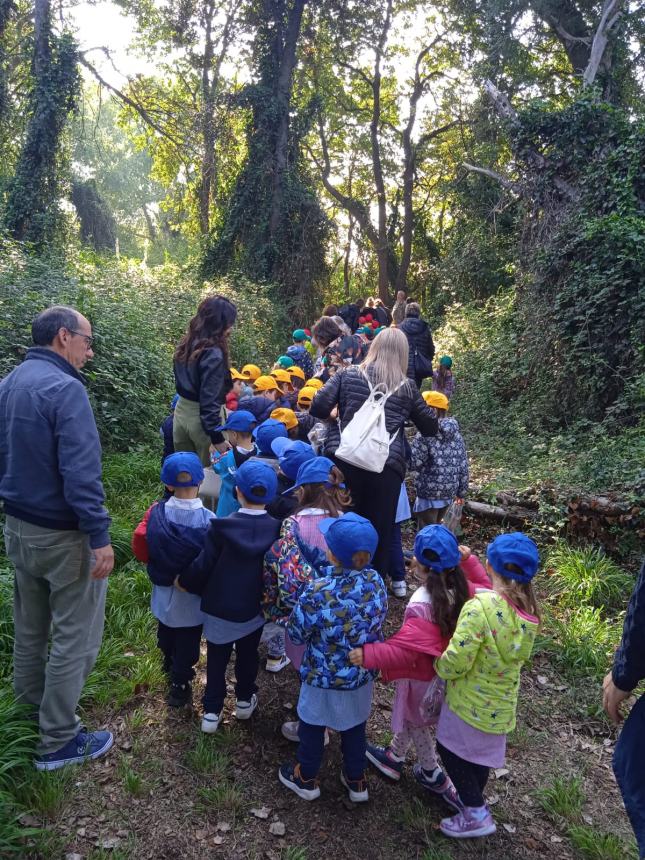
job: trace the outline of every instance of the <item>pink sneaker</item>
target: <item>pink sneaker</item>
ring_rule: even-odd
[[[466,807],[463,811],[450,818],[443,819],[440,824],[440,829],[443,834],[449,837],[460,839],[482,837],[496,833],[496,826],[492,817],[487,807],[483,807],[485,814],[474,814],[473,808]]]

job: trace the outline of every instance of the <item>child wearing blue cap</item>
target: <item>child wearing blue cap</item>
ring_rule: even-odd
[[[351,499],[343,483],[343,475],[330,459],[323,457],[314,457],[313,453],[302,460],[297,470],[295,482],[283,497],[291,500],[292,513],[283,520],[280,536],[265,555],[263,609],[267,622],[265,633],[271,630],[281,632],[268,641],[267,670],[275,672],[287,665],[294,656],[294,668],[299,668],[303,650],[285,642],[285,628],[302,586],[316,575],[315,570],[326,565],[326,542],[318,526],[324,518],[341,516],[351,505]],[[289,739],[297,741],[297,723],[284,723],[282,732]],[[285,440],[277,440],[284,443],[283,452],[296,443]],[[290,462],[285,467],[288,473],[294,464]]]
[[[342,782],[354,802],[368,801],[368,791],[365,776],[366,722],[370,712],[374,673],[350,663],[348,656],[351,649],[382,638],[381,630],[387,613],[387,595],[381,576],[369,566],[378,544],[378,535],[370,521],[352,512],[341,517],[324,519],[318,524],[327,544],[327,556],[332,566],[326,575],[307,584],[301,594],[288,622],[287,633],[293,643],[306,646],[300,669],[301,687],[298,704],[299,728],[299,744],[296,764],[284,764],[279,770],[279,780],[301,798],[312,801],[321,795],[317,777],[322,760],[326,726],[340,732],[343,757]]]
[[[418,759],[412,772],[419,783],[457,810],[461,809],[460,800],[451,781],[438,764],[432,730],[436,725],[443,697],[443,682],[437,678],[433,659],[445,650],[454,631],[461,608],[468,598],[474,596],[477,588],[490,588],[491,584],[482,565],[466,546],[460,547],[455,536],[444,526],[432,525],[424,528],[417,534],[414,545],[414,561],[418,572],[426,576],[425,584],[416,590],[407,606],[402,628],[385,642],[369,644],[350,652],[351,663],[370,669],[380,669],[383,681],[397,681],[391,721],[393,736],[388,747],[367,745],[367,759],[384,775],[396,781],[400,779],[409,746],[414,744]]]
[[[288,440],[288,433],[284,423],[275,419],[268,418],[264,421],[254,430],[253,434],[258,451],[256,458],[272,466],[277,473],[279,467],[277,455],[273,451],[272,444],[277,438]]]
[[[135,530],[132,541],[133,553],[138,560],[147,563],[148,574],[152,582],[151,611],[158,622],[157,641],[163,656],[164,670],[171,676],[167,702],[171,707],[180,707],[192,701],[191,682],[195,675],[194,668],[199,659],[203,617],[199,599],[193,595],[183,593],[174,587],[175,576],[188,564],[196,558],[203,548],[208,526],[214,514],[205,508],[198,496],[199,486],[204,478],[204,471],[199,457],[193,452],[176,452],[165,459],[161,472],[161,480],[173,494],[168,499],[152,504]]]
[[[488,545],[486,569],[492,579],[493,591],[478,593],[463,605],[455,631],[447,648],[436,662],[436,673],[446,681],[446,697],[441,710],[437,731],[437,748],[445,768],[457,790],[464,808],[454,817],[442,820],[440,827],[445,835],[456,838],[478,837],[494,833],[497,828],[482,795],[491,769],[504,765],[507,733],[514,729],[521,668],[530,655],[539,624],[539,609],[531,583],[539,567],[539,555],[535,542],[520,532],[500,535]]]
[[[264,555],[278,535],[280,524],[266,513],[266,505],[276,496],[277,478],[271,466],[256,460],[248,460],[237,469],[235,477],[237,498],[241,508],[227,517],[211,520],[203,551],[174,581],[177,586],[201,597],[201,608],[204,615],[204,635],[207,641],[207,681],[203,699],[202,732],[215,733],[220,723],[226,692],[226,670],[234,645],[236,651],[235,670],[236,718],[242,720],[250,719],[258,704],[256,681],[259,664],[258,649],[265,618],[261,615],[262,571]]]
[[[225,517],[239,509],[239,504],[235,495],[235,478],[236,470],[245,462],[257,453],[257,448],[253,441],[252,432],[257,424],[255,416],[247,411],[239,409],[228,415],[226,423],[216,428],[224,437],[231,447],[228,451],[221,453],[216,450],[211,452],[211,458],[212,468],[222,479],[216,514],[219,517]]]

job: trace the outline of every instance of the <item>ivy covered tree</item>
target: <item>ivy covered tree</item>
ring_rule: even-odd
[[[293,82],[303,21],[307,0],[255,0],[249,11],[247,24],[253,28],[253,82],[244,88],[237,99],[237,104],[246,108],[248,117],[246,127],[247,156],[232,193],[222,228],[215,235],[204,257],[204,271],[209,274],[222,271],[231,266],[240,267],[253,278],[272,281],[278,284],[286,301],[290,303],[310,298],[326,272],[325,253],[330,224],[321,208],[303,156],[302,141],[313,120],[312,104],[293,105]]]
[[[60,198],[61,194],[60,165],[61,137],[69,117],[76,107],[80,81],[78,69],[76,44],[68,32],[58,36],[52,30],[50,0],[35,0],[32,67],[33,81],[26,134],[14,175],[9,188],[4,216],[5,225],[13,237],[40,247],[54,239],[61,227]]]

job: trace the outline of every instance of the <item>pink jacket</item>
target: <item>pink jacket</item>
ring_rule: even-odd
[[[429,602],[424,597],[427,593],[424,586],[416,591],[406,609],[402,627],[398,632],[383,642],[370,643],[363,646],[363,664],[365,668],[381,670],[382,680],[389,681],[405,678],[414,680],[429,681],[435,676],[434,658],[445,651],[451,637],[442,637],[438,626],[429,619]],[[468,581],[469,597],[473,596],[478,588],[491,589],[491,583],[482,564],[476,556],[472,554],[460,565]]]

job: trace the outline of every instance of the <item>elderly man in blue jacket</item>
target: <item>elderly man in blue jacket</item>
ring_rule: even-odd
[[[625,619],[622,640],[615,657],[613,669],[605,677],[603,685],[603,707],[614,723],[618,724],[622,718],[620,705],[645,677],[645,561],[635,588],[632,594]],[[628,815],[636,836],[640,858],[645,858],[645,695],[642,695],[631,710],[617,743],[613,763],[614,770],[623,798]]]
[[[40,740],[35,766],[40,770],[52,770],[104,754],[113,744],[111,732],[90,733],[82,728],[76,710],[85,681],[94,664],[102,640],[107,579],[115,564],[101,478],[101,450],[96,425],[80,370],[93,355],[90,321],[71,308],[56,305],[40,313],[31,324],[34,347],[28,350],[25,361],[0,382],[0,497],[4,503],[6,552],[14,567],[14,687],[17,698],[32,707],[39,720]]]

